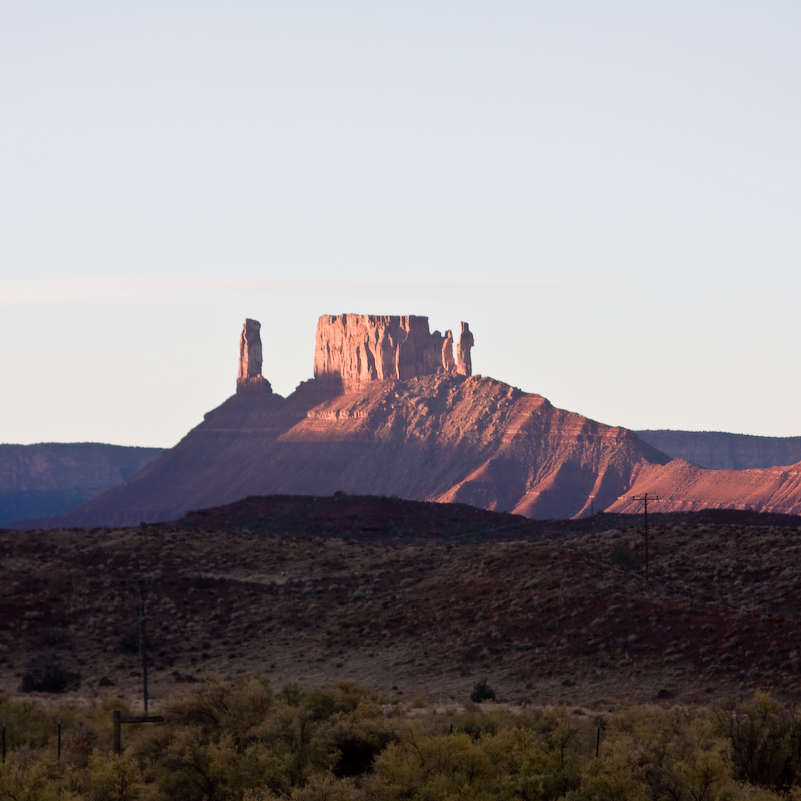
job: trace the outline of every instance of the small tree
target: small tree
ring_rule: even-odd
[[[496,698],[496,692],[487,683],[483,678],[474,685],[470,695],[470,700],[476,703],[481,703],[486,700],[490,700],[494,701]]]

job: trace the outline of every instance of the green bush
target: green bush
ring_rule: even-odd
[[[482,679],[474,685],[470,695],[470,700],[477,704],[487,700],[496,700],[496,692],[488,685],[486,681]]]
[[[639,560],[636,552],[626,543],[618,543],[613,549],[611,553],[611,559],[614,564],[626,570],[635,570],[639,564]]]
[[[122,756],[111,754],[111,711],[126,704],[109,696],[93,707],[0,699],[0,714],[9,721],[9,754],[0,768],[0,798],[34,801],[347,801],[353,797],[380,801],[460,799],[472,801],[801,801],[799,725],[795,712],[766,694],[756,693],[751,700],[706,707],[665,708],[636,706],[606,713],[599,753],[596,758],[596,719],[560,708],[514,710],[466,703],[463,711],[423,714],[419,718],[387,717],[373,696],[351,682],[304,691],[292,684],[276,695],[266,680],[258,678],[199,686],[159,708],[164,724],[129,724],[124,731]],[[63,718],[62,760],[55,760],[55,712]]]

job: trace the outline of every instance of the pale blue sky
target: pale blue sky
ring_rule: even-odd
[[[0,442],[83,441],[170,446],[234,391],[239,332],[245,316],[262,321],[266,376],[283,395],[311,375],[315,323],[321,313],[427,314],[439,330],[468,319],[475,334],[474,369],[603,422],[635,428],[709,429],[773,435],[801,435],[801,373],[795,355],[801,276],[801,4],[794,2],[608,2],[292,1],[278,2],[49,2],[0,0]]]

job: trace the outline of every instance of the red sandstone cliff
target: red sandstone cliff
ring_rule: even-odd
[[[372,381],[342,393],[319,379],[307,382],[285,400],[274,394],[237,394],[213,411],[175,447],[129,481],[61,519],[59,524],[80,526],[119,525],[178,518],[188,510],[227,503],[249,495],[276,494],[329,495],[339,490],[355,494],[392,495],[415,500],[458,501],[493,510],[516,512],[536,518],[569,518],[605,508],[627,489],[647,465],[668,460],[625,429],[610,427],[556,408],[541,396],[528,394],[493,379],[443,374],[401,381]]]
[[[462,333],[457,350],[457,358],[454,363],[452,332],[447,330],[444,338],[439,331],[430,332],[427,318],[413,315],[389,316],[344,314],[322,316],[318,322],[313,376],[320,378],[336,377],[348,388],[367,381],[396,379],[405,380],[424,376],[455,372],[467,376],[472,374],[470,354],[473,338],[466,323],[462,323]]]
[[[630,489],[608,508],[609,512],[635,512],[641,510],[641,503],[631,500],[629,496],[641,496],[646,493],[652,497],[661,499],[650,508],[657,512],[690,511],[711,508],[740,509],[787,514],[801,514],[801,463],[789,466],[744,470],[713,470],[700,467],[678,458],[665,465],[651,465],[641,471]]]
[[[458,501],[493,510],[510,511],[540,518],[581,516],[606,507],[631,485],[645,465],[667,462],[667,458],[625,429],[607,426],[555,408],[545,399],[494,380],[470,375],[473,335],[463,322],[454,361],[452,334],[430,333],[426,317],[323,316],[318,324],[313,378],[285,399],[270,392],[250,392],[250,382],[260,377],[261,364],[257,322],[247,320],[241,341],[237,394],[213,411],[175,447],[135,477],[58,521],[66,525],[118,525],[177,518],[191,509],[227,503],[249,495],[277,493],[323,495],[342,490],[349,493],[397,496],[415,500]]]
[[[340,490],[353,494],[392,495],[414,500],[452,501],[539,518],[570,518],[596,511],[639,511],[629,495],[660,495],[659,511],[692,510],[706,507],[743,508],[790,513],[801,513],[801,465],[767,470],[711,471],[666,456],[626,429],[607,426],[553,406],[541,396],[523,392],[493,379],[470,375],[473,335],[463,322],[454,361],[452,334],[430,333],[427,318],[342,315],[319,318],[313,378],[285,399],[272,393],[261,375],[261,345],[256,321],[247,321],[241,340],[237,394],[211,412],[178,445],[123,484],[53,523],[78,526],[119,525],[178,518],[189,510],[228,503],[250,495],[287,494],[324,495]]]

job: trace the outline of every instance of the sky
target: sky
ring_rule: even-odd
[[[473,369],[602,422],[637,429],[711,430],[775,436],[801,435],[801,369],[796,353],[801,282],[801,3],[772,0],[630,0],[381,0],[58,1],[0,0],[0,443],[85,442],[170,447],[235,391],[239,336],[245,317],[261,321],[265,376],[283,396],[312,375],[315,326],[321,314],[419,314],[440,332],[468,321],[475,338]]]

